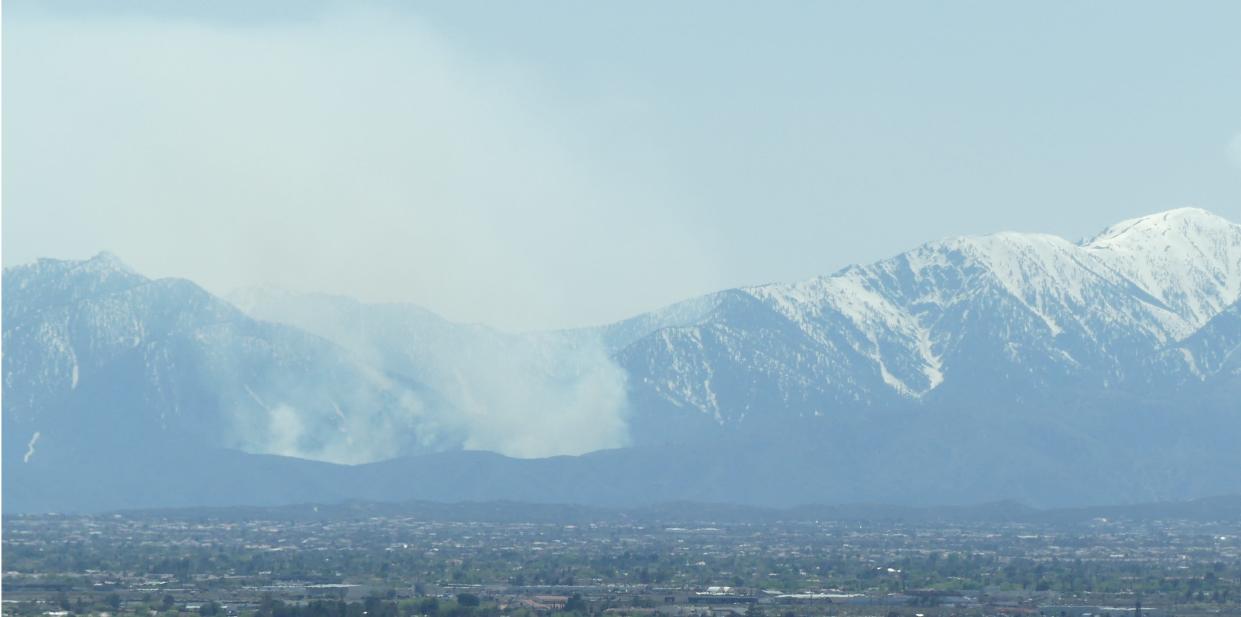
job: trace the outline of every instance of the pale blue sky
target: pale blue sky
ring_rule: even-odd
[[[1241,3],[853,2],[724,3],[720,2],[152,3],[6,3],[4,30],[4,260],[7,265],[41,255],[77,257],[108,248],[149,274],[188,276],[217,291],[259,283],[415,302],[455,319],[516,329],[596,324],[723,287],[802,278],[874,260],[943,236],[1009,230],[1052,232],[1077,240],[1121,219],[1189,204],[1241,219]]]

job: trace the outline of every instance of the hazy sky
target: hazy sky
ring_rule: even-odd
[[[480,321],[511,330],[604,323],[717,288],[809,277],[890,255],[942,236],[1005,230],[1042,231],[1077,239],[1120,219],[1192,204],[1241,221],[1241,3],[853,2],[438,2],[10,2],[3,25],[3,260],[8,265],[41,256],[84,257],[106,248],[151,276],[185,276],[219,292],[254,283],[417,303],[458,321]]]

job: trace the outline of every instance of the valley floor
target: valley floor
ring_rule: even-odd
[[[570,519],[485,522],[405,515],[322,515],[309,507],[303,514],[285,510],[281,518],[259,518],[227,510],[90,516],[9,516],[4,519],[3,615],[18,617],[98,614],[287,617],[483,617],[548,614],[786,617],[808,615],[1135,615],[1140,601],[1143,615],[1241,615],[1241,522],[1119,521],[1100,519],[1076,523],[963,523],[828,521],[758,522],[697,520],[691,515],[672,520],[574,517]]]

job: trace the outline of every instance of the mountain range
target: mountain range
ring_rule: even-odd
[[[5,504],[12,511],[81,510],[163,506],[262,505],[351,499],[514,500],[620,506],[691,500],[774,506],[818,503],[969,504],[1010,498],[1044,508],[1191,499],[1241,490],[1241,226],[1200,209],[1184,208],[1121,222],[1080,243],[1042,234],[1001,233],[935,241],[883,261],[804,281],[725,290],[598,328],[519,334],[451,322],[418,307],[252,288],[220,298],[183,279],[147,279],[108,253],[83,261],[41,260],[4,269],[3,448]]]

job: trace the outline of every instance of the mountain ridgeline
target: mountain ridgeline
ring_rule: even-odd
[[[970,504],[1011,498],[1043,508],[1188,499],[1241,491],[1241,235],[1241,226],[1202,210],[1180,209],[1119,223],[1080,244],[1049,235],[1005,233],[932,242],[892,258],[795,283],[726,290],[599,328],[518,335],[449,322],[413,305],[367,304],[340,297],[251,289],[221,299],[184,280],[145,278],[106,253],[84,262],[42,260],[4,270],[4,499],[10,511],[79,510],[169,506],[263,505],[352,499],[513,500],[626,507],[672,501],[704,501],[776,506],[816,503]]]

